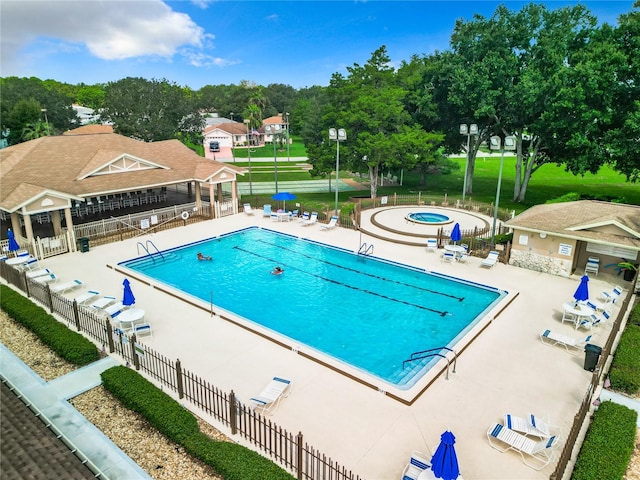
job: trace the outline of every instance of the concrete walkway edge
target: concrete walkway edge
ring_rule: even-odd
[[[43,419],[47,419],[68,441],[75,446],[80,454],[89,460],[89,467],[98,471],[103,479],[117,480],[152,479],[149,475],[143,470],[105,435],[73,407],[67,400],[101,384],[100,372],[120,364],[110,356],[47,383],[0,342],[0,375],[22,398],[25,403],[41,413]]]

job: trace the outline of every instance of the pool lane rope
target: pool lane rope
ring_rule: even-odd
[[[376,275],[364,272],[338,264],[324,260],[319,259],[310,255],[301,253],[293,249],[273,244],[264,240],[258,240],[261,242],[283,250],[287,250],[291,252],[323,263],[350,271],[358,274],[363,275],[404,286],[410,287],[416,289],[451,298],[459,301],[460,302],[464,301],[465,297],[461,297],[443,292],[437,291],[398,281],[389,279]]]
[[[344,283],[334,279],[325,277],[288,265],[285,263],[279,263],[295,270],[297,270],[320,279],[355,290],[380,297],[392,301],[420,309],[430,311],[438,314],[443,317],[448,316],[450,312],[433,309],[422,305],[416,304],[395,298],[387,296],[383,294]],[[276,260],[269,257],[243,248],[235,245],[234,248],[248,254],[277,263]],[[350,270],[350,269],[336,265],[336,266]],[[369,276],[375,277],[375,275],[365,274]],[[376,277],[382,279],[385,280],[384,277]],[[352,271],[359,273],[356,269]],[[408,286],[413,286],[409,284],[405,284]],[[329,262],[323,262],[325,263],[332,264]],[[403,284],[400,282],[394,282],[397,283]]]

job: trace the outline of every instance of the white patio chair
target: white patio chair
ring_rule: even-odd
[[[291,381],[289,380],[274,376],[270,383],[264,388],[260,394],[255,397],[250,398],[249,405],[251,409],[262,409],[264,412],[269,414],[274,413],[277,408],[282,397],[287,396],[290,390]],[[285,395],[285,390],[288,393]]]

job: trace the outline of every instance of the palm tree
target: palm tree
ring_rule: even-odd
[[[34,123],[30,123],[26,124],[22,131],[22,138],[26,141],[31,140],[45,136],[49,136],[53,134],[53,129],[48,123],[46,123],[39,120]]]

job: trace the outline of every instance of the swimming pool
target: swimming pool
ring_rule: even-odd
[[[413,352],[445,347],[454,348],[457,341],[477,323],[506,293],[497,289],[426,272],[422,270],[361,255],[348,251],[256,227],[246,229],[162,252],[162,256],[142,257],[122,262],[118,265],[180,290],[205,302],[209,302],[248,320],[376,377],[398,389],[410,389],[438,359],[433,357],[403,365]],[[213,261],[197,261],[197,252],[212,256]],[[286,271],[281,275],[270,274],[277,265]]]

